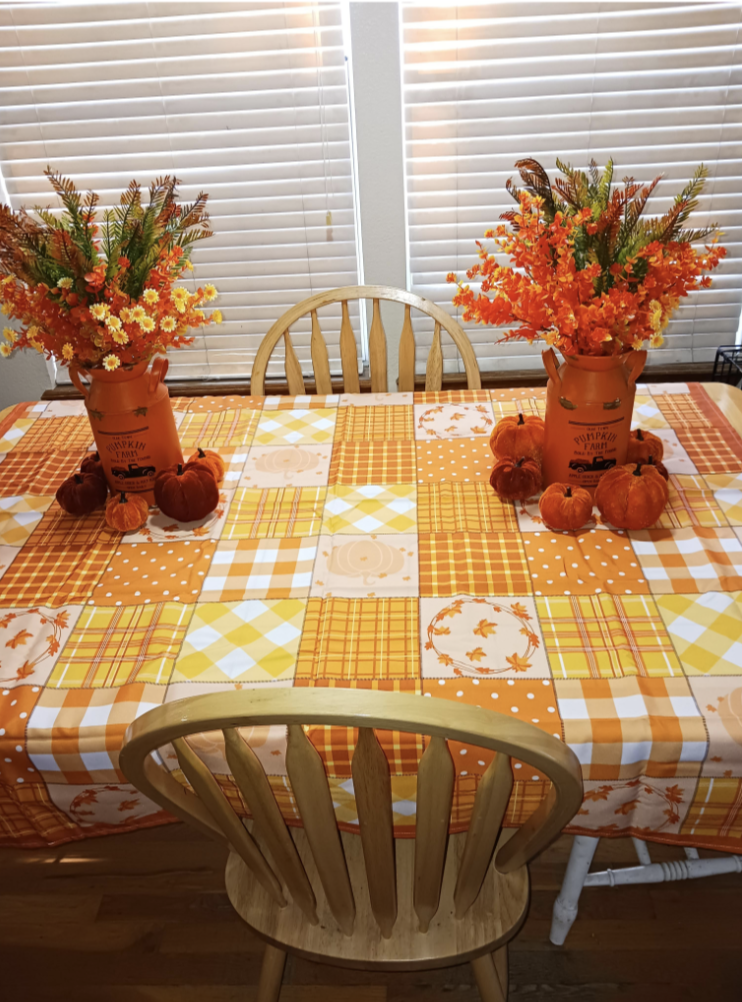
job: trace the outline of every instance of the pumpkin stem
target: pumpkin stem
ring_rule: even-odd
[[[206,454],[204,450],[200,447],[198,447],[198,457],[201,458],[205,458]]]
[[[572,493],[571,488],[572,487],[568,486],[564,495],[565,498],[570,498],[572,497]]]
[[[515,465],[517,468],[521,467],[525,459],[525,457],[520,457],[522,458],[518,459]]]
[[[637,438],[639,441],[643,441],[644,437],[641,428],[637,429]]]
[[[524,416],[523,414],[519,412],[518,417],[518,425],[522,425],[525,424]]]
[[[636,465],[636,469],[633,471],[633,475],[636,476],[641,476],[641,470],[642,462],[638,462]]]
[[[128,503],[128,497],[127,499],[126,494],[123,490],[120,494],[120,498],[119,503],[122,504]]]
[[[100,461],[100,456],[98,451],[96,451],[93,456],[92,459],[95,461]]]
[[[180,463],[178,463],[177,472],[177,476],[182,476],[183,472],[183,465]]]
[[[82,483],[83,478],[81,474],[79,473],[75,473],[74,476],[75,482],[78,484]]]

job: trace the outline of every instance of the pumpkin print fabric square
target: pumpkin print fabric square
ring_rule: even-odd
[[[238,682],[250,684],[284,681],[293,679],[307,602],[298,599],[255,600],[221,603],[204,602],[197,606],[175,667],[173,682]]]
[[[48,682],[49,688],[110,688],[137,682],[145,682],[161,685],[167,685],[195,606],[173,603],[109,607],[85,607],[81,613]]]
[[[10,688],[20,685],[39,686],[46,684],[62,650],[65,646],[81,613],[81,606],[71,606],[52,609],[39,606],[26,609],[0,610],[0,648],[2,655],[0,662],[0,686]]]
[[[324,507],[322,532],[328,534],[356,534],[360,533],[389,534],[414,532],[416,528],[416,488],[414,484],[387,485],[371,484],[357,487],[339,484],[335,484],[328,489]]]
[[[495,423],[491,404],[484,402],[479,403],[462,403],[416,404],[414,409],[415,427],[415,438],[421,441],[432,440],[443,440],[489,436],[493,431]]]
[[[649,594],[649,587],[626,534],[619,530],[605,532],[592,529],[578,533],[541,531],[524,535],[523,543],[534,593],[539,595],[612,594]]]
[[[730,592],[711,591],[700,595],[659,595],[656,599],[658,608],[684,670],[687,676],[730,675],[742,675],[742,592]]]
[[[247,598],[295,598],[308,596],[311,583],[318,542],[316,538],[270,539],[222,541],[215,552],[208,574],[203,582],[201,601],[237,601]]]
[[[697,676],[689,678],[689,684],[705,721],[709,739],[708,754],[702,768],[702,776],[728,777],[742,774],[740,755],[742,748],[742,677],[727,677],[719,676],[702,678]]]
[[[503,501],[497,496],[488,483],[443,482],[420,484],[417,491],[417,507],[418,527],[420,532],[443,532],[452,533],[457,531],[491,533],[517,531],[518,527],[514,506],[511,502]]]
[[[333,450],[331,445],[307,445],[274,447],[255,446],[250,449],[239,486],[257,489],[284,487],[317,487],[328,484],[330,462]]]
[[[161,542],[127,545],[122,543],[114,553],[100,580],[93,590],[90,604],[106,606],[151,604],[164,601],[194,603],[201,592],[217,544],[211,540],[185,541],[165,543]]]
[[[310,598],[300,646],[296,677],[304,680],[332,679],[341,680],[412,679],[420,677],[420,649],[418,619],[418,600],[414,598],[337,598],[328,599]]]
[[[311,488],[270,488],[264,489],[238,488],[230,507],[223,535],[224,540],[241,539],[300,537],[315,536],[319,534],[327,489],[323,487]]]
[[[289,410],[262,411],[254,438],[254,444],[264,446],[321,444],[333,441],[337,409],[308,409],[295,407]]]
[[[416,442],[417,470],[417,482],[421,484],[440,481],[457,481],[466,483],[489,480],[494,461],[487,437],[481,438],[470,438],[422,441]]]
[[[552,673],[555,678],[619,678],[636,675],[647,677],[682,676],[683,672],[674,648],[654,600],[648,595],[612,595],[604,592],[596,595],[546,596],[536,598],[538,614]]]
[[[714,591],[732,591],[742,589],[742,544],[731,528],[713,528],[696,527],[685,529],[630,531],[633,548],[641,564],[642,570],[654,594],[683,593]]]
[[[384,407],[362,406],[344,406],[338,410],[335,428],[335,442],[393,441],[412,440],[414,436],[413,411],[411,406],[399,406],[393,405]]]
[[[45,511],[49,508],[53,501],[52,497],[29,495],[22,495],[13,497],[0,497],[0,544],[4,545],[21,547],[40,522]]]
[[[324,535],[320,537],[311,593],[312,597],[329,598],[335,596],[355,597],[418,596],[418,541],[416,535],[370,535]]]
[[[685,677],[669,678],[637,678],[568,680],[555,681],[559,712],[564,728],[565,739],[580,761],[585,779],[596,780],[632,779],[642,775],[653,777],[698,776],[707,750],[707,738],[703,720]]]
[[[449,600],[423,598],[420,602],[420,617],[422,652],[422,674],[424,678],[460,678],[488,679],[500,676],[508,677],[551,678],[535,604],[531,598],[482,598],[460,596]]]
[[[496,595],[526,595],[532,592],[522,539],[516,534],[457,533],[419,533],[420,596],[452,596],[462,594],[485,596]]]

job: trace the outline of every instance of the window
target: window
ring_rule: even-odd
[[[742,86],[739,3],[632,3],[518,2],[459,6],[406,3],[402,7],[410,288],[450,310],[453,287],[444,282],[451,269],[462,275],[475,259],[475,242],[512,202],[504,188],[516,160],[532,154],[553,175],[556,156],[584,169],[592,157],[602,166],[612,154],[618,179],[630,175],[644,182],[664,173],[646,212],[663,213],[700,161],[709,165],[711,176],[694,223],[722,222],[728,257],[713,277],[713,285],[685,301],[666,331],[666,347],[652,359],[663,364],[710,361],[718,344],[734,342],[739,323],[742,298],[739,120]],[[519,370],[540,367],[540,343],[513,342],[493,347],[501,333],[489,327],[468,327],[482,369]],[[418,367],[424,367],[431,331],[417,330]],[[459,372],[459,361],[451,351],[445,370]]]
[[[317,291],[358,282],[348,94],[340,3],[215,2],[149,3],[99,1],[95,3],[19,3],[0,6],[0,99],[3,109],[0,137],[1,169],[13,208],[49,204],[53,197],[42,172],[48,164],[74,178],[80,188],[98,190],[103,205],[114,202],[133,176],[145,186],[159,174],[174,173],[182,180],[182,199],[189,202],[202,190],[208,192],[214,236],[194,249],[195,282],[214,282],[225,322],[198,339],[191,350],[170,353],[171,375],[186,378],[246,376],[263,335],[286,309]],[[339,369],[339,308],[335,320],[323,321],[331,361]],[[298,357],[309,367],[309,319],[291,331]],[[268,375],[283,376],[283,361],[279,350]]]

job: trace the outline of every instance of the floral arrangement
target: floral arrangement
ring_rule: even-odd
[[[509,329],[502,340],[542,338],[566,355],[613,355],[634,349],[661,346],[663,330],[681,298],[693,290],[711,285],[709,274],[726,254],[716,243],[718,236],[700,252],[691,245],[716,233],[716,225],[694,231],[684,227],[700,196],[708,173],[702,164],[662,218],[642,219],[642,212],[660,177],[644,186],[627,177],[620,187],[613,187],[613,164],[610,160],[602,176],[593,160],[589,175],[557,160],[562,177],[552,184],[544,168],[532,158],[515,163],[524,182],[524,191],[507,182],[507,189],[520,206],[501,215],[507,222],[484,234],[495,242],[493,255],[477,240],[480,261],[467,271],[467,278],[482,280],[478,295],[451,272],[446,279],[459,287],[452,303],[463,308],[463,320],[499,326],[520,325]],[[511,264],[498,263],[497,254],[509,257]]]
[[[207,194],[200,194],[194,203],[182,206],[177,200],[178,179],[168,175],[150,184],[148,206],[143,207],[141,187],[133,180],[121,197],[119,205],[104,212],[100,223],[97,219],[98,196],[92,192],[82,196],[71,181],[47,168],[45,173],[65,208],[62,214],[36,207],[37,221],[23,209],[18,212],[0,204],[0,311],[23,325],[20,331],[5,326],[0,352],[7,358],[19,349],[31,348],[61,363],[112,370],[147,360],[169,348],[192,344],[188,330],[222,322],[218,309],[207,316],[200,307],[216,298],[217,290],[210,284],[193,292],[175,284],[183,273],[193,269],[188,256],[194,242],[211,236],[206,210]]]

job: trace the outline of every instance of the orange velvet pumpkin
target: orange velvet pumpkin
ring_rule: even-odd
[[[500,498],[506,500],[523,500],[536,494],[541,490],[542,478],[540,465],[532,459],[524,457],[518,459],[504,458],[496,463],[491,474],[490,483]]]
[[[111,528],[124,532],[136,530],[140,528],[146,523],[149,512],[149,506],[146,500],[141,494],[121,492],[114,495],[109,501],[106,507],[106,522]]]
[[[639,428],[631,432],[628,445],[627,462],[632,463],[647,463],[651,457],[658,462],[662,460],[664,452],[664,444],[661,438],[649,432]]]
[[[213,469],[215,480],[219,486],[223,481],[226,469],[226,464],[222,457],[217,453],[211,450],[205,450],[198,446],[196,453],[189,457],[188,465],[193,462],[200,461],[206,462]]]
[[[638,530],[653,526],[664,509],[669,497],[668,485],[654,466],[640,463],[630,463],[610,470],[601,477],[595,492],[595,501],[603,518],[618,528]]]
[[[577,530],[586,524],[592,517],[593,501],[590,492],[582,488],[562,483],[554,483],[546,488],[539,501],[539,509],[541,516],[548,527],[558,530]]]
[[[98,452],[88,454],[82,461],[80,469],[82,473],[94,474],[103,480],[107,484],[105,472]]]
[[[211,468],[205,461],[198,460],[189,464],[177,464],[159,473],[156,478],[154,488],[155,502],[164,514],[180,522],[190,522],[202,519],[216,508],[219,500],[219,490]]]
[[[105,481],[95,474],[82,472],[75,474],[64,481],[56,491],[56,498],[61,508],[67,513],[77,517],[85,516],[104,504],[108,493]]]
[[[544,424],[543,419],[535,415],[525,416],[521,412],[516,416],[506,416],[497,423],[490,437],[490,448],[497,459],[508,458],[516,459],[522,457],[529,458],[540,462],[542,457],[544,436]]]

